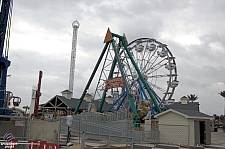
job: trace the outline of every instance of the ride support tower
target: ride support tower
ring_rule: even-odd
[[[77,20],[72,23],[73,31],[72,45],[71,56],[70,70],[69,83],[69,91],[71,91],[73,93],[74,80],[75,68],[76,51],[77,41],[77,35],[78,29],[80,25],[78,21]]]
[[[11,110],[9,110],[7,109],[8,105],[3,103],[8,103],[8,99],[6,97],[6,87],[7,73],[8,67],[9,67],[11,62],[8,60],[9,42],[10,33],[11,21],[13,1],[11,0],[2,0],[1,3],[0,23],[0,115],[11,115]]]

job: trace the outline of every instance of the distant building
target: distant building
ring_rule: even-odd
[[[56,95],[47,102],[44,104],[42,104],[42,108],[43,114],[46,113],[45,115],[50,115],[50,113],[54,113],[53,116],[53,117],[57,115],[61,116],[66,115],[70,112],[74,112],[77,106],[80,101],[80,99],[76,98],[72,98],[72,92],[68,90],[65,90],[60,93],[62,93],[61,97],[60,95]],[[80,107],[78,113],[85,112],[87,112],[94,104],[95,108],[93,109],[98,109],[99,106],[101,101],[99,100],[92,100],[92,95],[88,93],[87,93],[84,98]],[[103,107],[103,111],[104,111],[108,110],[111,106],[112,105],[112,101],[107,97]],[[50,117],[52,117],[51,115]]]
[[[177,102],[176,103],[174,99],[173,99],[165,101],[166,104],[168,105],[169,109],[173,109],[177,110],[175,109],[191,110],[196,111],[200,111],[199,108],[199,104],[200,106],[199,102],[191,102],[187,99],[189,98],[183,98],[182,96],[181,101]]]
[[[196,111],[200,111],[199,108],[199,104],[200,106],[199,102],[189,102],[185,103],[179,102],[174,102],[174,103],[169,105],[170,110],[171,109],[175,109],[176,111],[176,109],[191,110]]]

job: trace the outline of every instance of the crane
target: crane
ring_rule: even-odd
[[[8,43],[9,39],[11,22],[12,10],[13,1],[11,0],[1,0],[1,4],[0,21],[0,61],[0,115],[10,115],[11,110],[6,109],[4,106],[4,104],[8,99],[5,98],[6,88],[6,83],[7,73],[8,67],[9,67],[11,62],[8,59]]]
[[[71,91],[73,93],[74,80],[75,66],[76,53],[77,37],[77,31],[80,25],[78,21],[77,20],[72,23],[73,31],[72,47],[71,54],[71,58],[70,69],[69,84],[69,91]]]

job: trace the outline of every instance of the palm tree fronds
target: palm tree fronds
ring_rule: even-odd
[[[223,97],[225,98],[225,91],[221,91],[219,94]]]
[[[188,101],[192,101],[192,102],[198,99],[198,95],[192,94],[188,95],[187,94],[187,98],[190,100]]]

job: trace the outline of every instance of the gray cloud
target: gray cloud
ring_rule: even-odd
[[[214,113],[223,114],[223,99],[217,94],[225,88],[224,81],[225,66],[224,68],[225,43],[224,18],[225,10],[223,9],[225,5],[225,1],[221,0],[213,1],[214,0],[184,1],[177,0],[161,1],[136,1],[132,0],[128,1],[94,1],[84,0],[85,1],[62,0],[36,1],[24,0],[19,1],[14,1],[11,35],[9,58],[12,62],[9,68],[8,73],[13,75],[7,81],[7,89],[13,91],[14,94],[22,97],[22,105],[30,105],[31,92],[32,86],[37,84],[39,70],[43,70],[43,77],[41,103],[45,102],[63,90],[68,88],[69,68],[70,62],[70,52],[72,44],[72,22],[77,19],[81,24],[78,30],[78,40],[76,64],[74,90],[74,97],[80,97],[101,52],[104,46],[103,42],[105,33],[108,27],[115,33],[120,34],[126,33],[129,42],[141,37],[154,38],[163,43],[167,44],[172,53],[176,58],[178,73],[178,79],[180,83],[176,90],[174,97],[177,101],[184,95],[195,94],[199,96],[199,100],[202,112],[212,115]],[[99,73],[99,71],[91,88],[93,93]],[[192,43],[193,38],[196,38],[198,44]],[[181,39],[185,36],[189,36],[189,38]],[[38,51],[36,47],[41,48]]]

